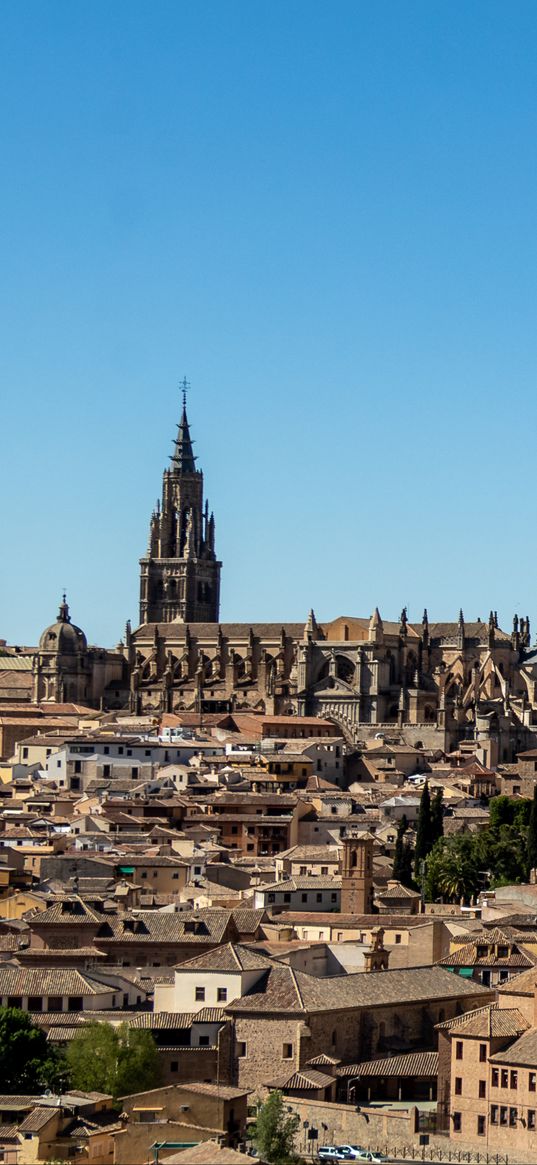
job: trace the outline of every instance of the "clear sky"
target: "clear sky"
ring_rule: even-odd
[[[127,617],[137,624],[139,562],[180,411],[178,383],[186,373],[192,384],[188,414],[216,523],[217,549],[223,561],[221,620],[300,620],[313,605],[319,619],[368,614],[374,606],[393,619],[407,603],[410,619],[438,619],[487,617],[492,606],[508,627],[514,611],[537,618],[536,319],[537,5],[534,0],[291,0],[90,0],[5,0],[0,9],[1,228],[0,327],[2,552],[0,637],[30,645],[54,616],[65,585],[73,615],[93,643],[117,643]]]

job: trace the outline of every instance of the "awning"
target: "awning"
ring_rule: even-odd
[[[134,867],[130,866],[119,866],[119,872],[125,874],[134,874]]]
[[[473,968],[469,967],[461,967],[458,972],[461,977],[471,978],[473,975]]]

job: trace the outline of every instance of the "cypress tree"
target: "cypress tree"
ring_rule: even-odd
[[[406,831],[406,819],[403,818],[400,822],[398,827],[395,848],[393,868],[393,878],[402,882],[402,877],[404,870],[404,852],[405,848],[404,835]]]
[[[530,870],[537,867],[537,783],[534,789],[534,793],[527,834],[527,851],[528,865]]]
[[[431,804],[431,833],[432,841],[431,845],[443,836],[444,831],[443,822],[443,790],[440,786],[436,791]]]
[[[421,875],[421,862],[425,859],[433,845],[431,826],[431,802],[428,782],[426,779],[423,789],[421,797],[417,825],[415,850],[414,859],[414,870],[415,876],[418,880]]]

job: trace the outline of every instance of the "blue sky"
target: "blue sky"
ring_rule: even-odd
[[[42,2],[6,0],[0,10],[1,228],[0,325],[2,548],[0,637],[31,644],[54,615],[64,585],[76,620],[94,643],[115,644],[128,616],[137,623],[138,563],[179,415],[178,383],[186,373],[192,384],[188,413],[216,522],[217,548],[223,561],[222,620],[301,620],[313,604],[319,619],[370,612],[377,603],[387,619],[408,605],[410,619],[419,619],[426,604],[431,619],[487,617],[492,606],[507,626],[515,610],[536,617],[536,315],[537,7],[534,2],[487,2],[252,0]]]

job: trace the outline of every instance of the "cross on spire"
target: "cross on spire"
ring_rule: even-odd
[[[183,408],[186,408],[186,403],[187,393],[190,389],[190,382],[187,381],[186,375],[185,375],[182,382],[180,383],[180,387],[182,391],[182,398]]]

